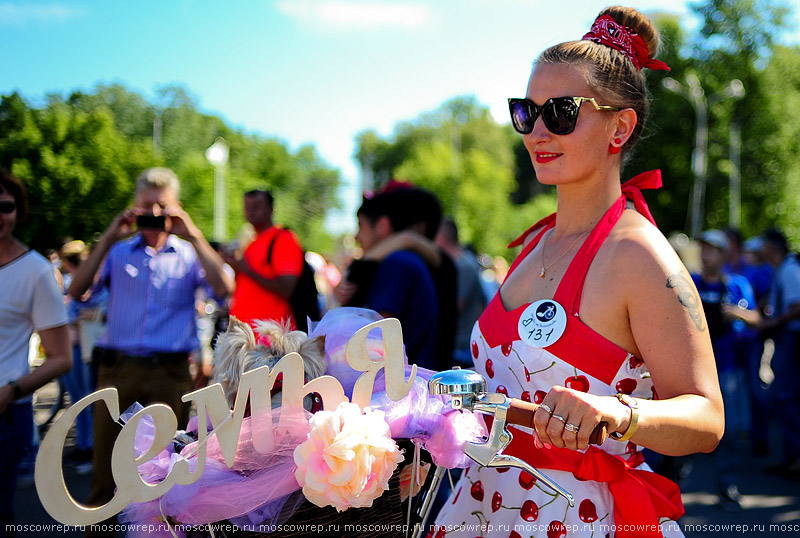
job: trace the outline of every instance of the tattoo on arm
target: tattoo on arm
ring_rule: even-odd
[[[705,331],[705,318],[701,309],[701,301],[695,290],[691,279],[684,273],[676,273],[668,277],[665,287],[676,290],[678,300],[687,310],[698,331]]]

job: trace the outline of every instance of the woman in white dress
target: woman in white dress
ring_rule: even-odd
[[[683,535],[674,521],[684,513],[677,485],[649,470],[640,451],[645,447],[670,456],[713,451],[724,430],[723,410],[713,355],[699,296],[685,267],[653,222],[639,189],[660,187],[660,172],[645,173],[621,185],[621,165],[640,135],[647,109],[647,94],[641,68],[669,69],[656,59],[658,33],[646,16],[630,8],[612,7],[603,11],[582,40],[559,44],[543,52],[534,64],[525,99],[509,99],[513,125],[523,135],[540,183],[557,186],[558,212],[533,226],[512,245],[525,245],[504,283],[473,329],[471,345],[476,370],[487,377],[489,390],[541,404],[533,417],[533,429],[518,428],[507,451],[541,469],[576,497],[574,508],[523,471],[473,467],[465,472],[436,520],[431,536],[666,537]],[[603,421],[612,435],[599,448],[589,444],[590,434]]]

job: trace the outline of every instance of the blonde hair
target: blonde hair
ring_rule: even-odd
[[[566,64],[575,67],[583,74],[586,84],[603,99],[602,105],[633,109],[637,115],[637,124],[631,136],[623,148],[623,158],[627,157],[641,136],[649,106],[649,99],[644,76],[628,57],[619,51],[608,46],[585,40],[560,43],[543,51],[537,59],[535,63],[548,64]],[[650,58],[655,57],[660,46],[660,39],[657,29],[647,17],[635,9],[621,6],[611,6],[601,11],[597,16],[610,15],[617,23],[627,26],[640,35],[647,45]]]
[[[176,174],[170,169],[162,167],[153,167],[145,170],[140,174],[136,180],[135,187],[135,195],[145,189],[155,188],[158,189],[169,189],[174,192],[176,199],[179,198],[180,185]]]

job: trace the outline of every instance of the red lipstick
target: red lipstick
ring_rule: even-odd
[[[546,163],[554,160],[563,155],[559,153],[545,152],[535,152],[535,159],[537,163]]]

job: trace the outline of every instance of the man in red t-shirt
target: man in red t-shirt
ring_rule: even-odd
[[[288,230],[277,227],[272,223],[273,197],[267,190],[252,190],[244,195],[244,217],[255,229],[257,237],[246,249],[241,259],[227,258],[226,260],[236,272],[236,287],[232,300],[230,314],[253,325],[255,320],[267,319],[282,321],[290,318],[292,327],[296,327],[289,302],[302,272],[304,255],[295,235]]]

